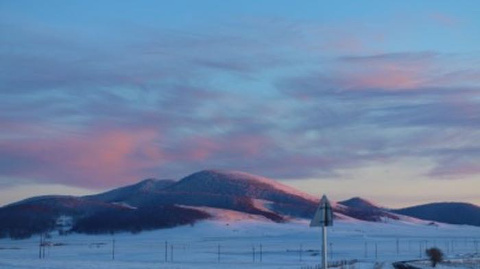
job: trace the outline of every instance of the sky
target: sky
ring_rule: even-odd
[[[0,206],[31,196],[47,194],[89,194],[132,183],[146,178],[179,179],[203,169],[237,170],[268,177],[315,195],[326,194],[335,201],[360,196],[392,208],[438,201],[456,201],[480,204],[480,1],[392,1],[246,0],[242,1],[196,0],[159,1],[3,0],[0,4]]]

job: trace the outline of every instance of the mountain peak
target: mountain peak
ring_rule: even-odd
[[[160,190],[171,184],[175,183],[175,181],[173,180],[163,179],[150,178],[142,180],[138,183],[133,185],[134,186],[140,191],[155,191]]]
[[[364,209],[379,209],[380,207],[373,202],[370,201],[366,199],[359,197],[354,197],[337,203],[353,208]]]
[[[271,179],[265,177],[253,175],[245,172],[224,170],[202,170],[186,177],[171,187],[181,191],[215,193],[227,195],[237,195],[255,198],[266,198],[271,196],[275,193],[282,193],[298,197],[309,200],[317,200],[312,196]]]
[[[85,196],[86,198],[104,201],[109,202],[117,202],[124,201],[131,197],[136,195],[139,193],[148,193],[160,191],[175,183],[175,181],[166,179],[161,180],[159,179],[150,178],[141,181],[135,184],[130,185],[118,188],[102,193],[94,195]]]

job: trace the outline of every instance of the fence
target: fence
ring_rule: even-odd
[[[12,241],[8,240],[0,240],[0,258],[50,259],[54,260],[87,259],[93,261],[115,260],[128,262],[133,261],[160,263],[249,264],[281,264],[298,265],[298,268],[315,269],[321,258],[320,253],[321,241],[316,238],[299,241],[293,236],[288,237],[234,238],[201,238],[201,240],[162,240],[162,238],[151,238],[143,234],[132,236],[128,235],[98,236],[72,235],[50,238],[34,238],[27,240]],[[437,239],[433,238],[400,238],[376,237],[367,238],[359,236],[353,237],[331,238],[328,251],[330,266],[350,269],[354,267],[352,260],[364,262],[403,260],[425,258],[425,250],[430,247],[439,247],[447,256],[456,257],[462,253],[479,253],[479,239],[470,237]],[[478,264],[474,263],[471,268],[478,269]]]

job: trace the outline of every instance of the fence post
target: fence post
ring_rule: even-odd
[[[368,245],[366,241],[364,244],[364,255],[366,259],[368,256]]]
[[[302,261],[303,247],[302,243],[301,245],[300,243],[299,256],[299,261]]]
[[[264,261],[263,260],[263,247],[261,243],[260,246],[260,255],[259,259],[260,257],[260,262]]]
[[[42,234],[40,234],[39,249],[39,259],[43,258],[42,257],[41,255],[42,251],[42,242],[43,244],[42,239]]]
[[[165,263],[169,262],[168,261],[168,243],[169,242],[165,241]]]
[[[113,239],[112,242],[112,260],[115,260],[115,239]]]
[[[422,243],[423,242],[419,241],[419,258],[422,258]]]
[[[45,233],[43,237],[42,248],[42,259],[45,259],[45,248],[46,242],[45,238],[46,240],[46,236]]]

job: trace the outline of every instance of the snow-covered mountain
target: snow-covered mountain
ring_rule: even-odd
[[[99,194],[80,197],[68,196],[43,196],[30,198],[0,208],[0,237],[25,237],[54,227],[55,220],[61,216],[71,216],[74,221],[73,230],[78,232],[97,233],[125,230],[135,232],[146,229],[154,229],[194,223],[207,218],[219,218],[228,213],[227,219],[232,216],[267,220],[277,222],[286,222],[295,218],[311,219],[318,204],[319,199],[271,179],[242,172],[213,170],[205,170],[190,175],[178,181],[168,180],[147,179],[135,184],[118,188]],[[356,197],[351,199],[332,204],[336,218],[377,222],[391,220],[407,220],[412,218],[403,217],[399,214],[441,221],[450,222],[449,218],[437,219],[427,214],[428,210],[421,211],[410,209],[390,211],[363,198]],[[467,212],[478,220],[480,210],[477,207]],[[458,208],[442,207],[446,210],[456,210],[450,214],[458,213]],[[455,222],[480,225],[478,222]]]
[[[145,192],[140,195],[134,195],[128,196],[124,201],[116,201],[126,204],[137,207],[148,205],[181,205],[193,207],[207,207],[234,210],[251,214],[260,215],[276,222],[282,222],[292,217],[300,217],[307,218],[312,215],[317,202],[315,198],[310,195],[299,191],[270,179],[241,172],[210,170],[205,170],[190,175],[160,190]]]
[[[313,213],[318,200],[314,197],[308,194],[297,190],[268,178],[257,176],[242,172],[211,170],[205,170],[190,175],[184,178],[177,183],[170,186],[164,190],[169,195],[175,197],[188,197],[175,202],[193,206],[207,206],[242,211],[249,213],[262,215],[274,221],[280,222],[285,220],[290,217],[296,217],[309,218]]]

